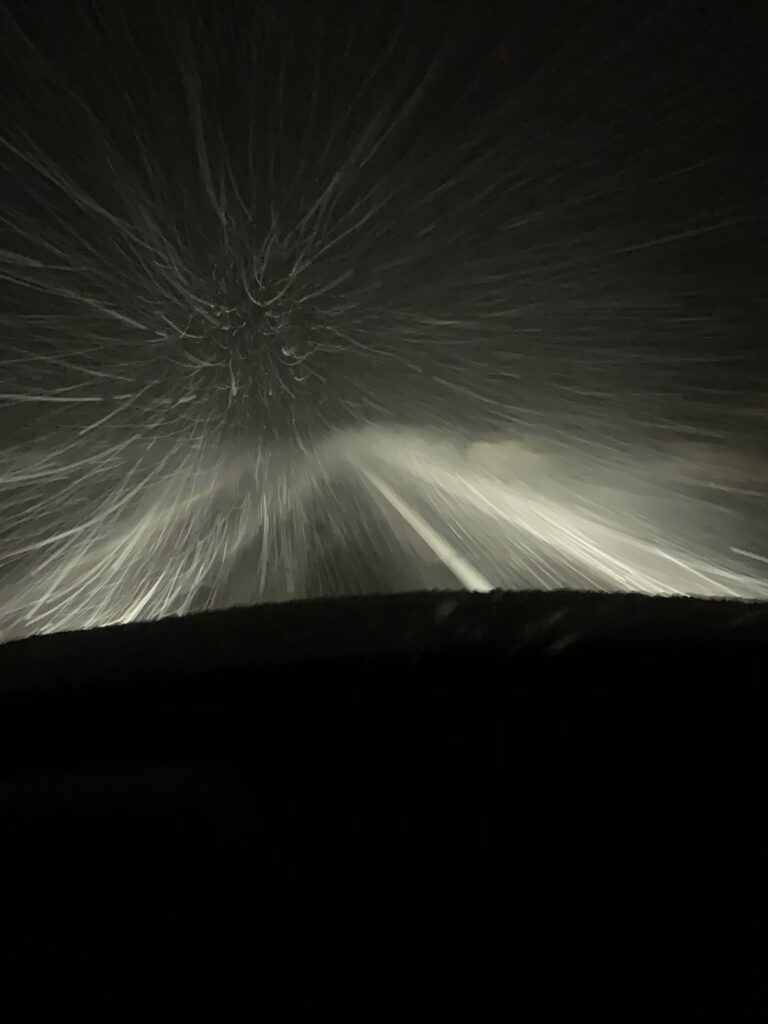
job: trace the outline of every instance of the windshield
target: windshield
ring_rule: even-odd
[[[121,4],[8,3],[3,11],[0,146],[0,639],[262,602],[413,590],[572,589],[755,598],[768,597],[765,220],[760,217],[766,166],[761,137],[763,19],[741,5],[588,2],[449,5],[435,2],[224,2],[150,0]]]

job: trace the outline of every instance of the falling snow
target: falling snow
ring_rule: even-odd
[[[6,4],[2,12],[0,173],[0,639],[261,601],[412,589],[575,589],[768,598],[766,329],[766,270],[761,258],[763,158],[758,139],[759,21],[736,5],[518,4],[503,13],[432,3],[95,2]]]

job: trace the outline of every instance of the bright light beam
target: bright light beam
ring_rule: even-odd
[[[487,592],[495,589],[493,584],[480,573],[431,528],[428,523],[403,501],[375,474],[368,469],[360,470],[366,479],[404,519],[442,562],[468,590],[478,592]]]

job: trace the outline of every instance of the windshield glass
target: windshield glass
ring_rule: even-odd
[[[0,61],[0,639],[270,601],[415,590],[572,589],[755,598],[768,597],[765,220],[760,218],[766,167],[762,140],[764,20],[744,5],[587,2],[487,4],[139,0],[129,4],[39,2],[5,4]]]

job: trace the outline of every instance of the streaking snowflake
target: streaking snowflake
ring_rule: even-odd
[[[169,2],[51,4],[4,6],[0,146],[0,637],[182,613],[199,608],[385,586],[356,565],[388,556],[394,588],[435,585],[575,586],[761,596],[764,549],[744,524],[762,518],[762,469],[728,492],[690,483],[682,469],[643,475],[638,462],[666,467],[673,444],[699,443],[699,466],[710,451],[758,451],[765,427],[763,336],[766,294],[751,249],[750,174],[715,109],[737,124],[752,71],[741,44],[691,2],[652,14],[598,3],[555,13],[542,4],[516,5],[497,19],[435,3],[310,4]],[[466,445],[487,443],[495,459],[511,437],[525,454],[542,447],[546,465],[526,478],[521,454],[512,478],[467,454]],[[597,518],[587,510],[597,487],[624,497]],[[320,567],[343,551],[346,538],[352,581]],[[684,518],[700,527],[701,541],[678,535]],[[718,509],[724,500],[734,513],[727,527]],[[675,510],[658,501],[661,479]],[[580,467],[576,486],[565,467]]]

